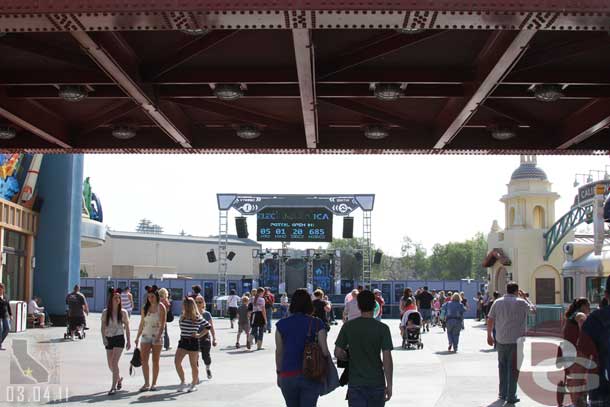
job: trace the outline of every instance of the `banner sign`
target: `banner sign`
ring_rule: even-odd
[[[579,207],[591,205],[596,194],[596,186],[601,185],[604,189],[604,195],[607,196],[609,192],[610,188],[610,180],[602,180],[584,185],[578,189],[578,193],[574,201],[573,207]]]

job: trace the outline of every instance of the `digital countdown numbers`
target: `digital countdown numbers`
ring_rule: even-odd
[[[329,210],[322,208],[268,208],[261,211],[257,214],[257,241],[264,241],[291,242],[308,242],[312,241],[323,242],[332,242],[332,223],[333,215]]]

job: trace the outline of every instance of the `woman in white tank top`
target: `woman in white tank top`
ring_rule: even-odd
[[[101,318],[101,331],[104,345],[106,349],[108,365],[112,373],[112,385],[108,394],[113,395],[122,388],[122,379],[119,369],[119,361],[124,348],[128,350],[131,348],[130,339],[129,318],[128,314],[122,307],[121,296],[117,290],[110,289],[107,307],[103,312]]]
[[[147,287],[147,297],[145,306],[142,309],[141,319],[137,336],[135,341],[136,347],[141,343],[141,352],[142,366],[145,383],[139,391],[157,391],[156,385],[159,373],[159,366],[163,334],[166,322],[166,311],[165,307],[160,301],[158,290],[157,286]],[[150,385],[149,376],[149,358],[152,352],[153,369],[152,376],[152,385]]]

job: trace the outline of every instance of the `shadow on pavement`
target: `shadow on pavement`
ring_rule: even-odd
[[[489,348],[485,349],[481,349],[480,352],[483,353],[495,353],[496,351],[496,349],[492,348]]]
[[[504,406],[505,401],[499,399],[494,402],[490,404],[487,406],[485,407],[500,407]],[[508,406],[513,405],[511,404],[507,404]]]
[[[238,350],[234,348],[233,349],[235,350],[223,352],[230,355],[239,355],[253,353],[255,350],[256,349],[248,350],[245,346],[243,350]]]
[[[436,351],[435,354],[440,355],[451,355],[455,354],[454,352],[450,351]]]
[[[54,405],[56,404],[79,403],[106,403],[112,400],[120,400],[129,398],[140,393],[136,392],[120,391],[110,397],[105,390],[104,392],[100,392],[86,395],[81,395],[71,396],[66,400],[53,400],[46,404]]]

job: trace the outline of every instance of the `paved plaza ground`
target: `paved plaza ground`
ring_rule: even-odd
[[[266,335],[262,352],[235,348],[235,329],[230,329],[228,320],[220,319],[215,321],[219,344],[212,352],[213,380],[204,379],[196,393],[177,393],[178,378],[173,365],[173,357],[179,331],[176,321],[169,325],[173,349],[162,354],[158,392],[136,393],[143,382],[141,368],[133,378],[127,374],[132,351],[121,359],[122,374],[125,378],[123,391],[111,397],[106,395],[109,388],[110,374],[107,367],[99,329],[99,314],[89,316],[90,329],[84,341],[68,342],[63,340],[64,327],[30,330],[26,333],[11,334],[5,343],[9,350],[0,353],[0,384],[2,405],[28,405],[28,399],[44,403],[74,406],[81,405],[119,406],[143,404],[150,405],[161,405],[165,402],[179,402],[181,406],[192,405],[214,407],[230,407],[253,405],[283,407],[283,399],[276,385],[273,335]],[[466,321],[466,330],[462,332],[460,353],[448,354],[446,336],[440,328],[432,328],[430,332],[423,335],[424,349],[407,351],[400,349],[401,341],[398,330],[398,320],[383,320],[390,326],[394,341],[394,395],[388,406],[442,407],[446,406],[497,407],[503,405],[497,402],[497,354],[487,346],[484,324],[471,320]],[[26,386],[10,385],[8,369],[13,347],[20,346],[18,339],[27,339],[31,355],[54,367],[53,376],[61,384],[52,386],[46,395],[46,384],[38,395]],[[319,400],[318,407],[348,405],[344,400],[346,389],[340,388]],[[521,402],[519,406],[532,407],[541,405],[530,400],[520,391]],[[46,398],[64,397],[67,387],[68,399],[61,402],[49,403]],[[339,330],[339,326],[332,326],[329,343],[333,343]],[[139,317],[135,317],[131,324],[134,339]],[[18,401],[24,386],[25,390],[22,402]],[[191,371],[187,368],[187,379]]]

